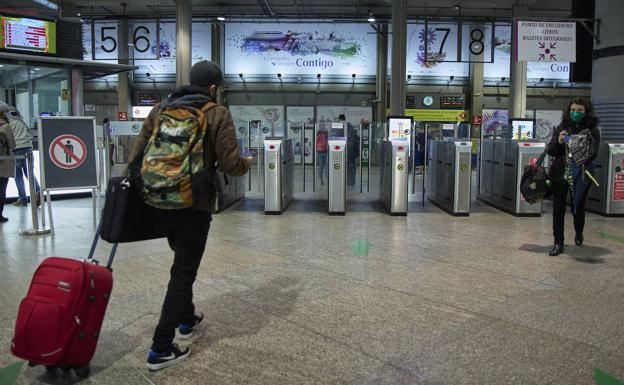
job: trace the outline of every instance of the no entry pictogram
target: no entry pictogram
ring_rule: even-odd
[[[80,167],[85,161],[87,157],[87,151],[86,146],[82,139],[76,136],[68,134],[64,134],[59,136],[52,141],[49,148],[49,154],[52,161],[55,165],[63,169],[74,169]]]

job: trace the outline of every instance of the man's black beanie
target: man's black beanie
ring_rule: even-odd
[[[190,85],[205,87],[208,87],[212,85],[222,85],[224,81],[223,75],[221,69],[215,64],[211,62],[205,60],[195,63],[192,67],[190,73]]]

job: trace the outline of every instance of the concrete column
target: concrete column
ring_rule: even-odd
[[[223,57],[224,59],[222,41],[223,26],[222,24],[214,23],[211,29],[211,61],[219,65],[223,71],[224,64]],[[217,103],[224,104],[224,97],[223,93],[219,93],[217,97]]]
[[[191,0],[175,0],[176,6],[176,86],[189,85],[190,71],[192,64],[192,55],[191,51],[192,45],[191,33],[192,27],[192,5]]]
[[[392,115],[403,115],[405,111],[406,85],[406,53],[407,49],[406,45],[407,39],[407,0],[392,0],[392,50],[391,73],[391,88],[390,107]]]
[[[128,119],[131,119],[131,83],[130,73],[125,72],[118,75],[118,85],[117,89],[118,95],[118,112],[124,112],[128,113]],[[127,19],[125,19],[119,22],[118,31],[118,44],[119,64],[129,64],[130,60],[130,50],[128,45],[129,39],[129,27]],[[116,117],[112,117],[112,119],[116,119]]]
[[[596,99],[623,98],[624,78],[621,74],[622,68],[624,68],[624,24],[622,21],[622,15],[624,15],[624,1],[620,0],[596,0],[595,18],[601,20],[600,29],[600,44],[594,42],[595,58],[593,62],[592,77],[592,99]]]
[[[471,93],[470,114],[471,118],[475,116],[482,116],[483,103],[484,97],[484,57],[483,52],[479,55],[471,55],[471,60],[473,61],[470,65],[470,83]],[[471,133],[471,138],[480,138],[480,133],[481,125],[471,125],[472,128]]]
[[[83,74],[81,69],[71,69],[71,112],[72,116],[84,116],[84,85]]]
[[[377,38],[378,46],[378,53],[376,85],[376,98],[377,102],[376,107],[376,118],[378,122],[385,122],[386,118],[387,94],[387,64],[388,59],[387,55],[388,41],[388,24],[384,24],[379,26]]]
[[[470,114],[471,118],[475,116],[482,116],[484,93],[484,88],[483,63],[471,63],[471,103]],[[471,137],[476,138],[480,137],[480,131],[481,125],[472,125]]]
[[[511,66],[510,99],[509,114],[509,118],[524,118],[526,114],[527,83],[527,62],[518,62],[517,57],[516,50],[512,49]],[[529,17],[529,7],[525,4],[512,6],[512,17]],[[516,36],[516,23],[514,22],[512,29],[512,36]]]

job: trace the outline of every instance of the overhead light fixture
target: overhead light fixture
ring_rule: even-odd
[[[456,10],[461,10],[461,5],[457,4],[459,5],[455,5],[454,8]]]
[[[282,75],[281,73],[277,73],[277,77],[281,79]]]
[[[54,10],[58,10],[58,5],[55,3],[50,1],[44,0],[33,0],[33,2],[48,8]]]
[[[352,76],[352,78],[356,78],[356,74],[354,73],[350,76]]]
[[[219,21],[224,21],[227,19],[223,16],[218,16],[217,19]]]
[[[317,79],[321,80],[319,79],[321,79],[321,75],[319,72],[317,75]]]
[[[241,73],[238,74],[239,78],[243,79],[244,75]]]
[[[371,14],[367,20],[369,23],[374,23],[376,20]]]
[[[37,67],[33,69],[36,71],[39,71],[41,69]]]

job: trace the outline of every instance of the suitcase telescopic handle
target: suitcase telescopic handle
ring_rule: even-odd
[[[101,233],[102,219],[100,219],[91,247],[88,258],[88,260],[93,260],[95,252]],[[114,243],[111,251],[109,255],[108,261],[106,267],[112,271],[112,264],[118,247],[118,243]]]

